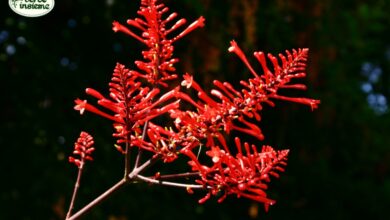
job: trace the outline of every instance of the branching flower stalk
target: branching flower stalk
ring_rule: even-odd
[[[75,164],[78,168],[78,173],[73,192],[68,212],[66,218],[69,218],[71,215],[74,207],[74,203],[77,195],[78,190],[80,186],[81,178],[84,166],[86,161],[91,160],[93,160],[91,155],[94,150],[95,150],[92,146],[94,143],[92,136],[85,132],[81,132],[80,135],[75,144],[73,153],[74,155],[79,157],[78,159],[74,157],[70,156],[69,158],[69,162]]]
[[[81,135],[75,146],[75,152],[81,159],[69,159],[79,167],[79,172],[67,219],[77,219],[127,183],[142,182],[179,188],[185,188],[190,195],[195,190],[205,191],[205,195],[198,202],[203,203],[215,195],[218,202],[223,202],[230,194],[263,203],[266,211],[270,205],[275,204],[275,200],[268,198],[266,193],[271,177],[278,178],[280,172],[284,171],[289,150],[276,150],[265,144],[259,149],[256,144],[246,143],[235,137],[234,146],[225,139],[233,131],[241,133],[240,137],[251,136],[260,141],[264,141],[264,136],[258,124],[261,119],[261,111],[264,105],[275,106],[274,100],[290,101],[310,106],[313,111],[321,101],[302,97],[289,97],[278,94],[280,89],[306,89],[305,85],[295,83],[295,79],[304,78],[308,53],[307,48],[288,51],[277,56],[254,51],[254,57],[260,64],[262,73],[254,69],[236,41],[231,41],[228,51],[238,56],[252,74],[252,78],[240,81],[241,89],[236,88],[228,82],[213,81],[215,88],[208,92],[203,89],[189,73],[178,74],[174,66],[180,60],[173,57],[174,43],[195,29],[203,27],[205,20],[202,16],[187,26],[185,18],[177,19],[178,13],[169,13],[169,8],[157,0],[141,0],[141,5],[138,11],[138,18],[128,20],[126,25],[113,21],[113,30],[127,35],[142,43],[146,47],[142,52],[142,59],[135,61],[136,69],[130,69],[118,62],[114,69],[107,96],[91,88],[86,89],[87,94],[97,99],[97,107],[86,100],[76,99],[75,109],[81,113],[90,112],[112,121],[114,129],[113,135],[116,139],[115,148],[125,157],[124,178],[94,200],[72,215],[72,211],[85,161],[90,159],[91,147],[79,142]],[[153,176],[146,176],[142,173],[160,160],[166,163],[173,163],[178,157],[188,158],[188,169],[180,173],[162,174],[158,172]],[[181,86],[169,89],[170,82],[182,77]],[[164,115],[171,117],[172,123],[161,124],[161,120],[155,120]],[[197,98],[186,94],[189,89],[197,91]],[[195,110],[185,109],[180,105],[185,102]],[[135,161],[131,161],[130,152],[136,151]],[[272,70],[267,66],[272,63]],[[88,140],[93,140],[88,134]]]

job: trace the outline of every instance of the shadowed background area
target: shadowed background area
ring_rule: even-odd
[[[250,76],[239,59],[227,52],[230,40],[236,39],[256,67],[260,68],[249,54],[259,50],[276,54],[287,49],[302,47],[310,48],[307,79],[308,91],[299,95],[321,99],[320,108],[312,113],[308,107],[292,103],[278,102],[275,108],[265,107],[261,123],[265,136],[264,144],[269,144],[278,149],[291,148],[289,164],[279,180],[273,180],[268,191],[270,197],[278,201],[266,214],[262,206],[249,200],[230,197],[220,205],[213,199],[200,206],[196,202],[203,194],[188,195],[184,190],[137,184],[127,187],[96,208],[82,219],[106,219],[115,220],[138,219],[288,219],[389,219],[388,207],[390,202],[390,116],[388,104],[390,96],[390,4],[387,0],[364,1],[349,0],[293,1],[228,0],[223,3],[209,0],[168,0],[163,2],[190,22],[202,15],[206,18],[206,26],[177,42],[175,55],[182,61],[177,65],[179,73],[191,72],[198,82],[209,88],[213,79],[235,83]],[[81,129],[94,135],[96,145],[95,162],[87,164],[76,206],[77,210],[112,185],[122,177],[122,158],[113,146],[112,127],[109,121],[91,114],[81,117],[73,108],[73,99],[84,96],[84,88],[91,87],[105,92],[115,63],[120,62],[134,69],[134,59],[139,59],[141,46],[137,41],[122,34],[112,33],[111,26],[113,19],[122,22],[135,17],[139,1],[108,0],[100,1],[56,1],[55,8],[48,15],[37,18],[27,18],[15,14],[3,0],[0,5],[0,91],[2,95],[0,113],[0,167],[2,175],[0,201],[0,219],[63,219],[67,210],[77,170],[66,160]]]

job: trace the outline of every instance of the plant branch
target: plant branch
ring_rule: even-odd
[[[81,178],[83,169],[84,161],[82,161],[82,162],[79,169],[78,170],[77,180],[76,180],[74,188],[73,193],[69,207],[66,217],[67,220],[71,215],[74,208],[74,204],[77,194],[78,190],[80,186]]]
[[[92,208],[104,201],[106,198],[119,189],[124,185],[130,181],[135,179],[139,173],[149,166],[153,164],[158,158],[159,157],[155,157],[150,159],[143,164],[139,167],[135,169],[128,175],[128,179],[124,178],[117,183],[98,197],[91,202],[72,216],[69,218],[65,218],[68,220],[74,220],[80,217],[87,212]]]
[[[125,157],[125,168],[124,177],[126,181],[130,180],[128,179],[128,175],[130,172],[130,149],[128,141],[127,143],[126,141]]]
[[[139,179],[148,183],[156,184],[161,185],[176,187],[184,188],[199,189],[205,189],[205,186],[197,184],[189,184],[173,182],[166,181],[160,180],[155,179],[147,177],[140,175],[135,176]]]
[[[134,169],[128,176],[129,179],[133,179],[141,172],[146,168],[151,165],[160,158],[158,157],[154,157],[150,159],[144,163],[140,166]]]
[[[159,180],[166,179],[183,178],[191,177],[195,176],[199,176],[199,172],[188,172],[184,173],[174,174],[163,175],[159,176],[158,179]]]
[[[137,156],[135,162],[134,168],[135,170],[138,166],[139,165],[143,150],[141,149],[143,148],[138,148],[138,151]],[[142,140],[144,140],[146,135],[147,128],[149,123],[149,121],[146,121],[143,128],[142,136]]]
[[[87,205],[69,218],[66,219],[69,220],[75,220],[77,219],[94,207],[102,202],[109,196],[113,193],[121,188],[126,183],[125,179],[121,179],[121,180],[109,189],[102,194]]]

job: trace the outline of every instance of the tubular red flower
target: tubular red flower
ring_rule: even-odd
[[[204,17],[200,16],[202,17],[199,18],[191,24],[182,32],[173,39],[173,41],[176,41],[186,35],[194,30],[194,29],[199,28],[205,27],[204,26],[204,21],[205,21]]]
[[[229,52],[233,52],[241,59],[251,72],[256,78],[259,78],[258,74],[255,72],[253,68],[250,64],[242,50],[239,47],[237,43],[234,40],[230,42],[231,46],[228,49]]]
[[[122,32],[127,34],[141,42],[144,43],[144,40],[140,37],[134,33],[124,26],[119,23],[120,22],[114,21],[113,24],[113,28],[112,28],[114,32]]]
[[[74,109],[80,111],[80,114],[83,114],[85,110],[92,112],[106,118],[117,122],[122,122],[115,117],[101,111],[93,106],[89,104],[88,104],[86,100],[83,101],[79,99],[77,99],[75,100],[76,106],[75,105]]]
[[[318,104],[320,104],[320,102],[321,101],[312,99],[304,98],[299,98],[289,97],[273,94],[275,95],[271,95],[268,97],[273,98],[287,101],[294,102],[307,105],[311,107],[311,110],[318,108]]]

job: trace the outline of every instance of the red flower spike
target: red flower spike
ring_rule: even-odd
[[[274,69],[274,73],[271,72],[268,67],[266,62],[266,58],[263,52],[255,52],[254,55],[261,65],[264,73],[260,78],[250,65],[245,56],[235,41],[232,41],[229,51],[234,52],[245,64],[255,77],[254,79],[250,79],[248,83],[243,81],[240,83],[249,89],[245,91],[247,98],[255,99],[257,103],[266,102],[268,98],[275,98],[299,103],[308,105],[313,109],[315,109],[321,101],[307,98],[292,98],[276,95],[279,88],[299,89],[301,90],[306,89],[306,86],[299,84],[289,84],[292,78],[301,78],[306,76],[305,72],[306,63],[309,50],[306,48],[295,50],[291,53],[286,50],[287,58],[281,54],[278,55],[282,62],[282,66],[279,65],[277,58],[270,54],[268,54],[268,58],[272,62]],[[261,78],[265,78],[265,84],[263,81]]]
[[[84,132],[81,132],[79,137],[75,143],[74,146],[74,150],[73,152],[74,156],[70,156],[69,158],[69,162],[75,164],[81,170],[86,160],[90,160],[92,161],[93,159],[91,155],[94,150],[95,150],[92,146],[94,143],[92,136],[88,134],[89,133],[82,131]],[[77,156],[79,159],[74,158]]]
[[[177,16],[177,13],[172,13],[164,19],[163,15],[169,11],[169,8],[164,6],[164,4],[157,4],[158,0],[150,0],[148,1],[141,1],[141,6],[138,12],[141,18],[129,19],[127,20],[127,24],[141,32],[139,36],[126,27],[115,21],[113,24],[113,30],[116,32],[122,32],[132,37],[145,44],[148,49],[142,52],[145,61],[135,61],[137,67],[144,73],[140,73],[141,77],[146,79],[153,84],[158,84],[167,87],[168,85],[165,81],[177,78],[177,75],[173,73],[176,69],[172,66],[179,60],[172,58],[174,48],[171,44],[196,29],[204,26],[204,18],[201,17],[188,26],[179,34],[173,37],[169,37],[172,33],[177,31],[181,27],[185,25],[186,21],[185,19],[180,19],[168,28],[168,24],[174,20]]]
[[[276,202],[271,199],[267,198],[265,191],[267,187],[266,183],[269,178],[264,179],[264,177],[269,175],[278,176],[277,172],[282,172],[280,165],[284,164],[288,154],[288,150],[282,151],[274,151],[270,146],[264,146],[259,153],[254,145],[250,147],[248,143],[244,143],[245,153],[245,157],[242,153],[242,146],[238,137],[235,140],[238,151],[235,157],[227,153],[216,146],[205,153],[212,159],[213,163],[212,167],[207,167],[199,162],[195,155],[187,150],[183,153],[191,158],[189,165],[193,168],[191,169],[200,171],[199,178],[195,181],[210,189],[204,198],[199,201],[200,203],[204,202],[217,192],[223,192],[219,202],[223,201],[226,196],[231,194],[235,194],[239,197],[245,197],[267,205],[272,205]]]
[[[255,52],[254,55],[260,63],[265,75],[259,76],[252,67],[236,42],[232,41],[229,51],[235,53],[245,64],[255,77],[240,83],[246,88],[239,92],[228,83],[221,83],[218,81],[213,81],[219,90],[215,89],[211,91],[212,95],[217,97],[219,101],[213,99],[196,83],[191,75],[185,74],[181,86],[190,87],[198,91],[198,97],[203,103],[200,105],[191,99],[184,99],[198,108],[198,113],[192,112],[192,116],[190,121],[186,122],[190,118],[177,118],[178,115],[184,116],[184,114],[171,114],[180,123],[175,125],[186,128],[193,127],[189,130],[197,129],[190,123],[197,122],[197,127],[213,136],[218,136],[216,131],[223,129],[227,134],[232,129],[248,134],[262,140],[264,139],[261,129],[256,125],[244,118],[254,118],[259,122],[261,117],[259,112],[262,110],[262,103],[266,103],[274,107],[274,103],[269,99],[273,98],[296,102],[308,105],[313,109],[318,108],[319,100],[304,98],[292,98],[278,95],[277,93],[279,88],[286,89],[304,89],[307,87],[301,84],[289,84],[292,78],[300,78],[305,76],[304,71],[306,64],[308,49],[303,49],[295,50],[291,53],[287,51],[287,57],[280,55],[282,62],[282,68],[279,64],[277,58],[268,53],[268,57],[271,61],[274,67],[274,73],[267,67],[266,58],[263,52]],[[208,137],[207,145],[211,146],[213,142],[212,137]],[[235,123],[236,119],[243,124],[239,125]],[[202,134],[200,136],[196,138],[202,138]]]
[[[86,93],[98,99],[98,104],[112,113],[109,114],[104,112],[84,101],[77,99],[75,109],[80,111],[80,113],[84,113],[84,111],[89,111],[104,117],[113,121],[114,123],[115,133],[112,135],[117,138],[117,144],[124,143],[131,143],[131,134],[133,130],[147,121],[159,116],[179,107],[179,100],[170,103],[166,103],[171,99],[176,97],[179,89],[177,88],[168,92],[155,101],[156,97],[160,94],[160,90],[157,88],[141,87],[141,82],[138,82],[138,76],[134,75],[132,71],[128,70],[125,66],[118,63],[115,68],[113,73],[112,80],[109,84],[110,88],[110,98],[105,98],[102,94],[95,90],[90,88],[86,89]],[[115,147],[122,153],[124,152],[123,148],[119,146]]]

